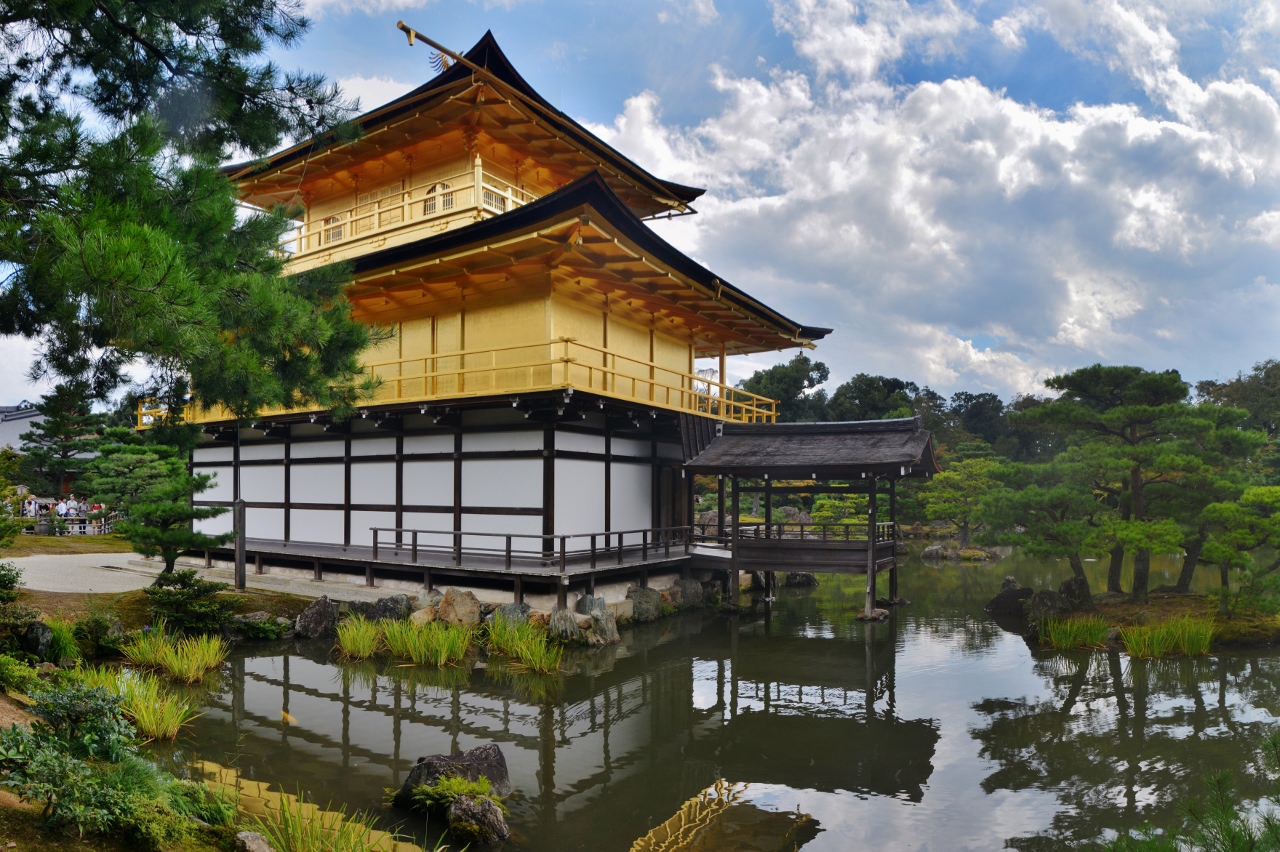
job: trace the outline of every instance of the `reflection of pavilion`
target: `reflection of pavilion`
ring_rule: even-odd
[[[558,702],[539,705],[477,673],[459,687],[413,684],[406,669],[388,668],[385,674],[335,666],[297,654],[235,660],[230,698],[198,723],[202,757],[224,763],[235,753],[245,776],[288,786],[302,784],[314,799],[346,802],[350,808],[378,809],[385,788],[398,785],[417,756],[494,742],[504,748],[517,794],[511,803],[514,827],[536,840],[596,842],[601,848],[626,847],[717,781],[833,791],[843,789],[919,802],[928,779],[937,733],[930,721],[900,719],[896,708],[893,657],[894,624],[867,627],[864,641],[757,635],[764,621],[691,614],[678,621],[631,630],[626,645],[585,661],[584,673],[568,677]],[[640,802],[637,808],[591,807],[605,799]],[[282,708],[297,722],[285,726]]]

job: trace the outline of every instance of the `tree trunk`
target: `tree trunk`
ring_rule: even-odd
[[[1071,552],[1068,557],[1071,568],[1075,577],[1085,580],[1087,586],[1087,578],[1083,566],[1083,562],[1079,552]]]
[[[756,518],[761,517],[761,508],[760,504],[761,500],[761,495],[758,493],[752,493],[752,504],[751,517]]]
[[[1224,561],[1219,564],[1221,591],[1219,609],[1219,614],[1225,617],[1229,617],[1228,597],[1229,593],[1229,563]]]
[[[1205,537],[1202,533],[1185,545],[1186,553],[1176,586],[1178,593],[1188,593],[1201,552],[1205,543]]]
[[[1123,593],[1121,586],[1121,573],[1123,565],[1124,552],[1124,548],[1122,544],[1117,544],[1111,550],[1107,581],[1107,592]]]
[[[165,566],[152,585],[157,586],[161,585],[173,572],[176,564],[176,554],[172,555],[163,555]]]
[[[969,524],[966,520],[958,525],[960,536],[960,548],[965,549],[969,547],[971,535]]]
[[[1135,551],[1134,571],[1131,598],[1132,603],[1147,604],[1151,551],[1147,547]]]

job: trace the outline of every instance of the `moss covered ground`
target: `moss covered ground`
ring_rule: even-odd
[[[1220,616],[1218,598],[1201,595],[1185,595],[1153,593],[1145,605],[1135,604],[1125,596],[1097,595],[1094,601],[1103,617],[1111,624],[1121,627],[1150,624],[1185,615],[1212,619],[1216,626],[1214,647],[1237,645],[1256,645],[1280,642],[1280,615],[1242,607],[1227,618]]]
[[[152,617],[148,607],[149,601],[142,590],[119,593],[68,593],[22,590],[19,602],[48,614],[76,621],[95,613],[101,613],[120,620],[125,630],[132,630],[151,623]],[[243,599],[237,610],[238,614],[263,611],[277,617],[294,618],[311,602],[310,598],[261,590],[249,589],[233,593]]]
[[[99,536],[82,536],[78,535],[52,536],[20,535],[10,547],[0,550],[0,560],[37,555],[65,555],[107,553],[133,553],[132,545],[121,537],[113,535]]]

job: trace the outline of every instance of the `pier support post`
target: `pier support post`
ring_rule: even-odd
[[[730,604],[735,607],[740,605],[738,541],[739,535],[740,497],[737,478],[735,475],[732,479],[731,522],[731,538],[730,543],[731,557],[730,561],[731,565],[728,594]]]
[[[876,562],[876,481],[874,476],[871,480],[871,489],[869,495],[869,507],[867,541],[867,567],[866,590],[864,613],[865,619],[871,619],[875,608],[876,580],[875,572]]]
[[[313,559],[313,580],[316,582],[321,582],[323,578],[320,559]]]
[[[889,487],[889,518],[893,535],[894,553],[893,562],[890,573],[890,585],[889,598],[896,605],[899,599],[897,550],[899,535],[896,513],[896,479],[891,479]]]
[[[238,590],[244,590],[246,586],[245,557],[245,504],[244,500],[236,499],[234,506],[233,515],[235,534],[234,567],[234,587]]]
[[[255,574],[260,575],[264,574],[262,554],[260,552],[255,555]]]
[[[514,601],[516,604],[520,604],[524,601],[522,577],[518,575],[514,577],[514,591],[513,589]]]

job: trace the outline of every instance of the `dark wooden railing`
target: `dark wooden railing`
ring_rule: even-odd
[[[738,524],[738,535],[739,539],[838,542],[867,541],[869,532],[867,524],[831,523],[802,523],[786,522]],[[719,533],[719,523],[700,523],[693,525],[695,540],[700,543],[729,546],[733,535],[732,522],[725,522],[723,537]],[[879,544],[895,541],[896,524],[889,522],[876,522],[876,539]]]

